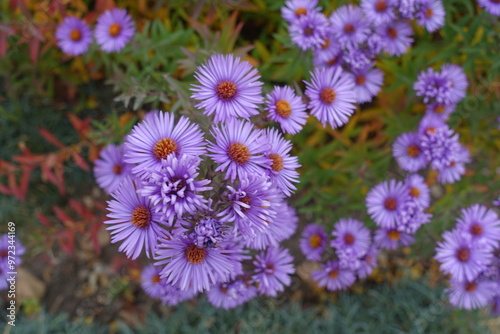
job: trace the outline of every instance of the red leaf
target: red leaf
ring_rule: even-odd
[[[39,40],[36,38],[31,38],[31,39],[28,44],[29,44],[30,53],[31,59],[33,63],[36,63],[38,57],[40,45],[40,40]]]
[[[73,253],[75,246],[75,237],[74,232],[73,232],[69,230],[63,230],[65,231],[60,231],[58,234],[59,238],[59,242],[62,249],[68,254],[73,254]]]
[[[15,176],[15,174],[9,174],[8,177],[8,185],[10,189],[12,195],[19,199],[21,199],[20,193],[17,184]]]
[[[59,148],[64,149],[65,147],[65,145],[61,142],[51,133],[47,130],[43,128],[39,127],[38,130],[40,133],[46,140],[54,145]]]
[[[37,217],[42,224],[47,227],[51,227],[51,223],[49,219],[44,215],[40,212],[38,212],[37,215]]]
[[[89,166],[86,162],[81,155],[80,155],[75,151],[73,151],[72,154],[73,159],[76,164],[82,169],[86,171],[88,171],[90,170]]]
[[[34,167],[23,166],[23,173],[20,180],[19,191],[21,197],[22,197],[21,201],[25,201],[28,189],[31,172],[33,168]]]
[[[91,120],[88,116],[85,120],[82,120],[72,113],[67,113],[68,117],[72,125],[78,132],[81,136],[86,137],[87,133],[91,130],[90,125]]]
[[[65,227],[72,228],[74,227],[74,223],[72,219],[60,208],[56,206],[53,206],[52,208],[56,216],[61,222]]]
[[[0,184],[0,193],[2,193],[6,195],[11,195],[12,193],[10,189],[6,186],[2,184]]]
[[[92,242],[97,253],[98,254],[100,254],[101,250],[101,248],[98,241],[98,233],[101,228],[103,225],[102,223],[98,222],[93,224],[92,223],[90,230],[90,238]]]
[[[70,205],[84,220],[88,221],[94,218],[95,218],[95,216],[92,212],[88,210],[86,206],[79,203],[72,199],[70,199]]]
[[[27,165],[35,165],[39,164],[45,160],[45,156],[40,154],[36,155],[19,155],[13,156],[13,160],[19,163]]]

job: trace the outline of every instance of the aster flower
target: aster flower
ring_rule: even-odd
[[[377,247],[385,249],[396,249],[402,246],[407,246],[414,242],[414,238],[407,233],[399,231],[397,228],[391,228],[387,229],[385,228],[381,228],[375,232],[374,241]]]
[[[452,278],[462,281],[466,280],[471,281],[475,279],[485,268],[491,260],[491,254],[488,249],[478,247],[470,242],[470,238],[463,235],[462,231],[457,230],[448,231],[443,234],[444,241],[438,243],[435,259],[441,263],[440,270],[448,274],[451,274]]]
[[[312,12],[319,12],[321,9],[321,7],[315,7],[319,4],[317,0],[287,0],[284,5],[281,9],[282,17],[290,23],[294,23],[297,19],[308,14]]]
[[[417,202],[419,206],[421,206],[425,211],[430,205],[430,190],[425,181],[423,177],[417,174],[409,174],[405,179],[404,183],[408,187],[408,191],[411,200]]]
[[[108,220],[103,223],[109,225],[106,229],[111,231],[111,243],[122,242],[118,250],[125,252],[126,256],[132,259],[136,259],[144,249],[148,257],[153,254],[157,244],[157,238],[161,236],[165,235],[165,229],[157,222],[160,222],[160,215],[154,211],[152,206],[146,198],[141,197],[136,194],[136,184],[129,178],[123,180],[117,191],[113,193],[114,200],[108,201]]]
[[[156,298],[160,298],[163,294],[163,286],[161,281],[160,274],[161,268],[155,266],[151,264],[142,269],[141,276],[141,286],[146,293],[151,297]]]
[[[106,11],[98,18],[95,29],[95,35],[97,43],[101,46],[101,49],[107,52],[117,52],[124,48],[127,43],[131,40],[135,32],[134,23],[130,15],[128,15],[125,9],[114,8]]]
[[[165,283],[165,279],[162,279],[162,295],[159,297],[163,305],[175,306],[182,302],[193,298],[196,296],[197,292],[193,290],[189,290],[183,291],[177,287],[173,285]]]
[[[207,294],[208,301],[215,307],[222,308],[226,310],[234,308],[242,304],[255,297],[257,293],[257,289],[252,285],[246,282],[241,279],[239,279],[234,281],[226,283],[221,283],[212,287]]]
[[[471,237],[471,241],[479,246],[484,246],[491,249],[498,248],[500,237],[500,221],[496,212],[481,205],[475,204],[468,208],[461,210],[461,218],[457,219],[458,224],[457,229],[462,231]]]
[[[465,98],[468,85],[468,80],[463,70],[460,66],[452,64],[446,64],[441,67],[441,72],[448,80],[450,89],[449,94],[449,99],[451,104],[457,103]]]
[[[263,131],[254,128],[252,124],[248,122],[234,119],[214,127],[211,132],[215,139],[215,143],[209,143],[209,148],[210,154],[207,154],[214,162],[220,164],[215,171],[226,171],[226,177],[233,181],[238,177],[242,177],[251,173],[258,174],[263,174],[265,169],[270,166],[270,161],[263,155],[268,148],[267,138]]]
[[[480,308],[486,306],[493,298],[492,291],[496,291],[497,287],[495,283],[489,281],[469,280],[459,281],[455,280],[451,280],[451,286],[448,291],[451,304],[453,305],[467,310]]]
[[[491,14],[496,16],[500,16],[500,3],[495,0],[477,0],[478,4],[484,9]]]
[[[314,116],[325,126],[326,122],[330,124],[333,129],[341,126],[348,122],[348,118],[353,114],[355,107],[354,81],[351,76],[343,72],[341,67],[335,68],[316,68],[312,74],[311,82],[305,82],[307,88],[305,92],[310,99],[309,108],[311,108],[311,114]]]
[[[227,281],[230,278],[231,272],[235,269],[229,256],[230,250],[226,249],[222,250],[217,247],[210,247],[200,248],[196,246],[195,240],[189,236],[179,235],[178,237],[172,238],[164,238],[160,239],[160,243],[155,255],[156,265],[165,265],[161,272],[161,277],[166,279],[166,283],[171,284],[183,291],[190,290],[188,291],[200,292],[207,290],[214,284]]]
[[[377,225],[384,228],[394,228],[396,225],[396,221],[398,212],[403,204],[407,201],[409,196],[407,187],[401,182],[394,180],[385,181],[372,188],[368,194],[367,193],[366,202],[368,212]]]
[[[456,105],[457,104],[431,103],[426,106],[426,115],[431,115],[435,117],[441,118],[443,121],[447,121],[449,117],[449,115],[455,111]]]
[[[336,249],[342,251],[350,250],[353,255],[358,258],[365,255],[371,243],[371,239],[370,232],[361,221],[351,218],[341,219],[334,225],[334,230],[332,231],[332,235],[335,239],[330,242],[330,245]]]
[[[398,10],[400,14],[403,18],[412,19],[413,19],[415,14],[417,2],[422,0],[399,0],[398,9]]]
[[[365,15],[368,22],[373,22],[375,26],[390,22],[396,19],[394,8],[395,3],[396,5],[396,0],[361,0],[361,7]]]
[[[443,127],[434,128],[433,132],[428,131],[427,135],[420,136],[421,142],[421,146],[423,153],[430,162],[431,167],[440,171],[446,168],[451,167],[458,162],[468,162],[468,150],[460,144],[458,134],[456,134],[446,126],[441,126]]]
[[[448,104],[452,103],[451,95],[450,90],[451,83],[448,77],[445,73],[439,73],[435,71],[431,68],[428,69],[419,73],[417,80],[414,84],[413,88],[416,92],[416,96],[422,96],[424,103],[430,103],[435,102],[439,103]]]
[[[88,49],[92,41],[92,34],[89,26],[84,20],[73,17],[66,17],[62,23],[58,27],[55,33],[58,45],[65,54],[77,56],[85,53]]]
[[[198,248],[217,247],[220,243],[224,241],[223,230],[223,223],[218,220],[208,217],[202,219],[198,221],[191,236],[194,241],[194,243]]]
[[[126,137],[125,146],[125,162],[134,165],[132,172],[137,175],[145,177],[148,171],[162,168],[162,159],[166,159],[171,154],[179,157],[183,154],[197,156],[201,155],[205,153],[204,140],[203,135],[198,126],[192,123],[187,118],[181,117],[175,124],[173,113],[157,111],[152,111],[146,116],[142,122],[134,126],[130,134]]]
[[[200,84],[192,86],[191,90],[193,91],[192,98],[201,102],[194,107],[204,109],[204,114],[209,115],[214,115],[214,122],[228,121],[230,118],[240,117],[247,119],[252,116],[258,114],[258,104],[263,102],[261,91],[262,82],[259,81],[260,76],[255,68],[254,68],[246,61],[241,61],[241,59],[232,55],[222,55],[218,54],[211,57],[206,64],[200,66],[194,76]]]
[[[380,90],[383,83],[383,72],[380,70],[371,66],[367,66],[362,68],[353,68],[351,74],[352,78],[355,83],[354,89],[356,97],[356,102],[359,103],[371,102],[374,96],[376,96]]]
[[[269,296],[276,297],[278,292],[283,291],[285,286],[291,285],[291,276],[295,271],[293,264],[293,258],[287,249],[285,249],[274,247],[270,247],[265,251],[258,254],[253,262],[255,267],[254,274],[252,278],[254,282],[258,282],[258,293]]]
[[[421,120],[419,124],[418,133],[421,136],[428,136],[426,137],[432,136],[435,134],[437,129],[444,128],[449,128],[445,121],[444,122],[443,118],[437,115],[433,114],[426,114]]]
[[[438,181],[442,183],[453,183],[461,179],[461,176],[465,174],[466,171],[465,164],[470,162],[470,157],[469,150],[465,146],[461,145],[456,145],[458,146],[449,159],[451,161],[446,165],[442,165],[439,170]]]
[[[321,47],[313,50],[313,63],[315,67],[324,67],[328,68],[331,67],[335,68],[341,66],[343,62],[343,51],[336,39],[332,34],[331,34],[324,38],[323,43]]]
[[[370,31],[369,24],[360,8],[352,5],[347,5],[340,7],[330,16],[330,20],[333,32],[337,38],[338,42],[345,47],[352,47],[364,43]]]
[[[342,269],[337,261],[328,261],[326,264],[322,265],[322,269],[320,270],[313,271],[311,275],[313,280],[321,287],[326,287],[330,291],[343,290],[354,284],[356,279],[355,275],[353,271],[348,269]]]
[[[384,50],[390,55],[395,55],[399,56],[405,53],[411,45],[413,41],[411,37],[413,33],[411,26],[405,21],[392,21],[377,27],[377,34],[382,37],[382,40],[384,44]]]
[[[110,144],[101,150],[98,159],[94,161],[94,173],[97,184],[109,194],[114,193],[124,179],[131,176],[132,167],[128,164],[124,162],[124,150],[123,145],[118,145]]]
[[[302,15],[290,25],[289,32],[292,42],[304,51],[311,49],[320,48],[324,42],[324,38],[330,34],[331,30],[328,19],[321,13],[317,12],[311,12],[306,15]]]
[[[364,256],[360,258],[360,265],[358,269],[356,270],[356,274],[360,280],[365,278],[372,273],[373,269],[377,266],[377,256],[379,252],[379,251],[375,246],[373,243]]]
[[[4,268],[6,272],[12,270],[7,270],[9,267],[8,263],[9,259],[14,260],[15,265],[19,267],[22,263],[22,259],[21,256],[25,254],[26,249],[17,237],[12,235],[6,234],[2,234],[0,237],[0,268]],[[13,252],[12,246],[12,242],[15,238],[15,251]]]
[[[302,234],[302,238],[300,240],[300,248],[302,252],[305,256],[307,260],[315,261],[319,261],[325,249],[325,245],[327,240],[327,235],[324,230],[323,226],[315,224],[308,224],[305,228]]]
[[[421,26],[425,27],[429,32],[433,32],[444,26],[445,18],[445,11],[441,0],[420,0],[420,7],[416,13],[417,23]]]
[[[266,133],[270,146],[265,154],[271,162],[270,168],[267,170],[267,174],[275,187],[282,191],[285,196],[289,196],[297,189],[293,183],[298,183],[299,173],[295,170],[301,166],[298,162],[298,158],[295,156],[290,156],[289,152],[291,151],[292,145],[290,141],[284,139],[280,133],[276,130],[268,128]]]
[[[306,107],[301,97],[297,96],[291,88],[287,86],[283,87],[275,87],[273,91],[266,96],[267,103],[266,104],[265,109],[268,113],[269,118],[273,121],[279,123],[283,132],[293,134],[300,132],[307,121],[307,114],[305,111]]]
[[[369,67],[373,65],[374,58],[369,49],[365,48],[352,47],[345,49],[343,56],[343,62],[349,65],[348,67],[353,70],[358,70]]]
[[[417,201],[413,200],[409,200],[404,203],[398,213],[397,221],[397,225],[396,229],[401,232],[404,232],[410,234],[415,234],[420,227],[424,224],[428,223],[432,217],[432,215],[424,212],[423,208]]]

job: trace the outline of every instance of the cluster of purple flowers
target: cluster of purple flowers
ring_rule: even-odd
[[[448,290],[450,302],[455,306],[466,309],[475,309],[490,305],[493,313],[499,316],[500,312],[500,221],[496,212],[481,205],[476,204],[461,211],[461,217],[457,219],[457,226],[451,231],[446,231],[443,235],[443,241],[438,243],[435,258],[441,263],[440,270],[450,275],[450,289]]]
[[[409,172],[416,172],[429,166],[439,172],[438,181],[442,183],[453,183],[459,180],[465,172],[465,163],[471,162],[468,149],[459,142],[459,137],[446,123],[450,113],[454,111],[456,104],[465,97],[468,84],[467,78],[461,68],[457,65],[445,64],[439,73],[429,69],[419,74],[418,81],[413,85],[418,95],[424,97],[424,101],[427,105],[427,113],[422,119],[417,132],[404,133],[397,138],[393,146],[393,155],[402,169]]]
[[[361,221],[351,218],[341,219],[335,224],[332,233],[333,238],[329,243],[327,234],[322,225],[312,224],[307,225],[303,232],[300,242],[300,247],[307,260],[315,261],[321,261],[321,269],[313,271],[311,275],[313,280],[321,287],[326,287],[327,290],[332,291],[345,289],[354,284],[357,278],[362,279],[368,276],[373,270],[377,263],[377,255],[379,251],[379,247],[373,242],[370,231]],[[331,255],[330,246],[334,251],[334,256]]]
[[[294,271],[292,255],[279,244],[295,232],[298,219],[294,210],[285,201],[296,189],[294,184],[298,182],[298,159],[290,154],[292,146],[275,128],[258,129],[248,119],[258,113],[259,105],[264,102],[258,72],[247,63],[230,55],[214,55],[194,74],[200,83],[192,87],[192,98],[198,101],[195,107],[203,110],[213,121],[209,132],[205,133],[186,117],[175,118],[171,112],[151,111],[130,132],[121,146],[110,145],[102,150],[100,158],[95,163],[94,173],[98,184],[115,198],[108,202],[109,220],[105,222],[111,232],[113,243],[122,242],[118,249],[134,260],[144,251],[147,257],[154,259],[156,268],[145,270],[143,276],[145,290],[152,296],[162,299],[164,303],[174,304],[206,291],[210,302],[218,307],[229,308],[242,304],[257,294],[275,296],[289,284]],[[303,121],[292,91],[285,87],[275,89],[269,99],[276,108],[287,109],[290,114],[283,122],[282,129],[294,129]]]
[[[7,279],[12,275],[8,272],[16,272],[16,268],[21,265],[22,261],[21,256],[25,253],[25,249],[18,239],[14,239],[16,235],[8,234],[2,234],[0,237],[0,291],[8,289],[8,283]]]
[[[382,52],[398,56],[404,54],[411,45],[413,31],[409,22],[412,18],[431,33],[443,26],[445,13],[441,0],[408,0],[404,1],[386,0],[362,0],[360,6],[346,5],[339,8],[328,17],[321,13],[321,8],[317,6],[317,0],[288,0],[282,8],[282,16],[289,24],[289,32],[292,42],[304,50],[312,50],[314,54],[314,63],[316,68],[311,75],[311,82],[306,82],[307,88],[306,93],[310,101],[308,107],[313,115],[324,124],[328,123],[334,128],[342,126],[354,112],[355,104],[369,102],[380,90],[383,83],[383,72],[375,67],[375,58]]]
[[[134,23],[130,15],[128,15],[125,9],[114,8],[114,9],[105,11],[98,19],[95,27],[94,34],[96,40],[102,50],[106,52],[117,52],[124,48],[134,35],[135,32]],[[55,33],[59,47],[67,54],[76,56],[86,53],[92,41],[92,34],[90,26],[82,19],[74,17],[66,17],[57,29]]]

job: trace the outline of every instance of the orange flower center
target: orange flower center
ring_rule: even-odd
[[[232,142],[234,143],[231,143],[227,151],[228,155],[231,160],[239,165],[243,165],[247,163],[249,160],[251,156],[247,146],[241,143],[237,142]]]
[[[349,23],[345,25],[343,31],[347,34],[352,34],[355,30],[355,28],[353,24],[352,24]]]
[[[303,15],[306,15],[307,13],[307,9],[303,7],[300,7],[295,10],[295,15],[297,18]]]
[[[476,223],[475,223],[471,225],[469,232],[474,236],[478,236],[483,234],[483,227],[480,225]]]
[[[392,27],[388,27],[387,30],[387,34],[389,38],[394,40],[395,39],[397,38],[398,34],[398,33],[396,29]]]
[[[387,232],[387,236],[390,240],[394,241],[398,241],[401,235],[401,233],[399,231],[395,230],[390,230]]]
[[[336,279],[339,275],[339,271],[336,269],[333,270],[329,272],[329,277],[332,279]]]
[[[321,246],[322,242],[322,239],[320,235],[316,234],[313,234],[309,239],[309,244],[311,247],[311,248],[315,249]]]
[[[444,113],[445,109],[446,109],[445,105],[440,105],[442,104],[438,105],[434,108],[434,112],[438,114],[440,114]]]
[[[433,8],[428,7],[427,8],[424,13],[424,16],[429,19],[430,18],[434,15],[434,13],[432,9]]]
[[[149,209],[142,205],[136,207],[132,213],[132,217],[131,221],[133,225],[140,228],[144,228],[148,226],[150,224],[151,220],[151,214]]]
[[[473,282],[468,282],[465,287],[465,290],[468,292],[474,292],[476,290],[477,286],[477,284]]]
[[[206,249],[197,247],[193,244],[188,246],[185,250],[185,255],[188,261],[192,264],[198,264],[202,263],[205,258],[207,254],[207,253]]]
[[[344,242],[348,245],[352,245],[355,241],[355,237],[351,234],[350,233],[346,233],[344,236]]]
[[[122,30],[122,26],[121,25],[117,23],[114,23],[110,25],[109,30],[109,35],[112,37],[116,37],[120,34]]]
[[[397,201],[396,199],[391,197],[392,198],[388,198],[384,201],[384,205],[385,209],[389,210],[390,211],[394,211],[397,207]]]
[[[420,150],[418,146],[414,144],[413,145],[409,145],[407,148],[407,153],[410,157],[414,158],[419,156],[420,152]]]
[[[6,258],[8,254],[8,250],[4,249],[2,250],[0,250],[0,258]]]
[[[410,187],[410,191],[409,192],[410,196],[415,197],[413,198],[417,198],[419,197],[421,193],[419,189],[415,187]]]
[[[232,99],[236,95],[237,91],[237,87],[236,84],[230,81],[223,81],[219,83],[218,84],[216,88],[216,93],[219,98],[224,101],[228,101]]]
[[[366,82],[366,77],[363,75],[358,75],[355,77],[355,81],[356,85],[364,85]]]
[[[153,284],[154,283],[159,283],[160,281],[160,276],[161,275],[157,274],[153,276],[151,280]]]
[[[178,146],[176,142],[172,139],[170,138],[163,138],[156,142],[156,143],[153,149],[153,153],[155,156],[157,160],[166,159],[169,154],[170,156],[170,154],[178,151]]]
[[[244,197],[240,199],[239,200],[239,201],[245,204],[250,206],[251,199],[248,195]],[[245,208],[247,207],[240,206],[240,210],[244,213],[250,209],[251,208]]]
[[[272,161],[271,168],[273,171],[279,172],[279,171],[283,170],[284,166],[283,162],[283,158],[279,155],[275,153],[271,153],[270,155],[269,153],[269,157]]]
[[[321,90],[319,98],[320,98],[320,101],[326,104],[330,104],[334,102],[336,97],[336,95],[335,91],[331,88],[325,88]]]
[[[470,252],[468,248],[461,248],[456,252],[456,256],[458,260],[462,262],[466,262],[470,257]]]
[[[376,12],[381,13],[386,11],[388,7],[387,2],[384,0],[380,0],[375,4],[375,8]]]
[[[70,38],[71,40],[76,42],[81,40],[82,36],[81,31],[77,29],[72,29],[70,33]]]
[[[331,42],[329,38],[324,38],[323,41],[324,41],[321,47],[322,50],[324,50],[328,48],[330,46]]]
[[[326,63],[327,66],[330,67],[331,67],[337,64],[338,60],[339,60],[338,57],[333,57],[332,59],[327,62]]]
[[[120,175],[122,172],[122,165],[118,164],[115,164],[113,167],[113,173],[117,175]]]
[[[306,27],[304,30],[304,34],[305,36],[309,36],[313,35],[314,31],[314,29],[310,27]]]
[[[285,100],[280,100],[275,103],[276,111],[276,113],[283,118],[289,118],[292,112],[290,104]]]

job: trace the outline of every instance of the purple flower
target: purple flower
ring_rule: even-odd
[[[425,210],[430,206],[430,190],[425,181],[423,177],[417,174],[409,174],[405,179],[405,184],[408,188],[408,192],[411,200],[415,202]]]
[[[191,236],[194,240],[194,244],[199,248],[203,248],[216,247],[224,240],[223,231],[223,224],[218,220],[209,217],[201,219],[194,227],[194,231]]]
[[[131,40],[135,32],[134,23],[130,15],[128,15],[125,9],[114,8],[106,11],[98,18],[95,30],[95,35],[97,42],[101,47],[101,49],[107,52],[117,52],[124,48],[127,43]]]
[[[201,159],[197,157],[187,155],[183,155],[179,158],[174,155],[170,155],[165,159],[161,159],[161,168],[151,169],[147,178],[144,179],[142,188],[137,192],[144,197],[149,198],[156,212],[162,213],[162,220],[168,220],[171,225],[176,217],[180,218],[185,213],[193,213],[197,210],[206,208],[207,200],[198,193],[212,189],[212,187],[207,187],[211,180],[195,180],[199,174],[198,169]]]
[[[377,247],[385,249],[396,249],[402,246],[407,246],[413,242],[414,238],[410,235],[408,233],[402,232],[395,228],[391,228],[387,229],[385,228],[381,228],[375,232],[374,240]]]
[[[329,68],[336,68],[341,66],[343,62],[343,52],[338,43],[330,38],[325,38],[325,40],[329,42],[327,47],[322,46],[322,47],[314,50],[314,55],[313,62],[314,66],[318,67]]]
[[[55,33],[58,45],[65,54],[77,56],[85,53],[88,49],[92,41],[92,34],[89,26],[84,20],[74,17],[66,17],[62,23],[58,27]]]
[[[453,230],[452,232],[448,231],[443,234],[444,241],[438,243],[437,253],[435,257],[441,264],[440,269],[447,274],[451,274],[452,278],[462,281],[466,280],[473,281],[482,272],[491,260],[491,254],[488,249],[478,247],[470,242],[470,238],[463,235],[462,231],[458,230]]]
[[[165,283],[165,279],[163,277],[162,282],[162,294],[160,297],[162,304],[165,305],[174,306],[184,301],[191,299],[196,296],[197,292],[193,290],[189,290],[183,291],[177,287],[170,284]]]
[[[453,167],[458,162],[468,162],[468,150],[459,143],[459,136],[446,126],[435,128],[433,132],[428,131],[426,135],[420,136],[422,151],[430,163],[430,164],[433,169],[442,170],[449,167]]]
[[[290,23],[294,23],[299,18],[312,12],[318,12],[322,7],[316,7],[319,1],[315,0],[287,0],[284,5],[281,9],[282,17]]]
[[[338,250],[343,251],[349,250],[352,255],[358,258],[365,255],[371,243],[371,239],[370,232],[361,221],[351,218],[341,219],[334,225],[334,230],[332,231],[332,235],[335,239],[330,242],[330,245]]]
[[[207,294],[208,301],[215,307],[222,308],[226,310],[234,308],[242,304],[255,297],[257,293],[257,289],[252,285],[248,283],[241,279],[226,283],[221,283],[217,285],[211,287]]]
[[[323,13],[315,12],[311,12],[306,15],[302,15],[290,25],[289,32],[292,42],[304,51],[310,49],[320,48],[324,42],[324,39],[328,36],[331,31],[328,20]]]
[[[2,234],[0,237],[0,272],[1,268],[5,269],[5,274],[15,270],[9,270],[9,258],[14,261],[15,265],[19,267],[22,263],[22,259],[21,256],[25,254],[26,249],[15,235],[9,234]],[[14,244],[15,240],[15,249],[11,246]]]
[[[466,170],[465,167],[465,163],[470,163],[470,156],[469,151],[464,145],[459,145],[457,149],[453,154],[448,165],[442,166],[439,170],[438,181],[442,183],[453,183],[461,179],[461,176],[465,174]]]
[[[319,261],[325,249],[325,245],[327,240],[327,235],[324,230],[323,226],[315,224],[308,224],[305,228],[302,234],[302,238],[300,240],[300,247],[302,252],[305,256],[307,260],[315,261]]]
[[[195,74],[195,78],[199,81],[200,85],[193,85],[191,89],[193,91],[192,98],[199,101],[195,108],[204,109],[204,114],[209,115],[214,114],[214,122],[227,121],[232,118],[237,117],[241,117],[247,119],[252,116],[258,114],[258,104],[263,102],[261,91],[262,82],[259,81],[260,76],[255,68],[245,61],[241,61],[241,58],[231,55],[214,55],[209,59],[205,65],[201,65]]]
[[[270,146],[266,153],[267,158],[271,161],[270,167],[267,171],[268,176],[275,187],[282,191],[285,196],[290,196],[292,192],[296,190],[296,187],[292,183],[298,183],[299,173],[295,170],[301,166],[298,162],[298,158],[295,156],[290,156],[289,152],[291,151],[292,145],[290,141],[284,139],[280,133],[277,130],[268,128],[266,133]]]
[[[413,41],[411,37],[413,33],[411,26],[405,21],[391,21],[377,27],[377,34],[382,37],[383,45],[383,49],[390,55],[395,55],[399,56],[405,53],[411,45]]]
[[[370,31],[369,23],[366,19],[360,7],[350,5],[346,5],[337,9],[330,17],[330,21],[332,25],[332,29],[339,43],[345,47],[352,47],[364,43]]]
[[[416,14],[417,23],[420,25],[425,27],[429,32],[433,32],[444,26],[445,20],[445,11],[441,0],[420,0],[420,7]]]
[[[413,200],[409,200],[402,205],[401,209],[398,213],[397,222],[397,231],[404,232],[410,234],[415,234],[420,227],[424,224],[428,223],[433,215],[425,213],[423,208],[418,202]]]
[[[435,133],[437,129],[443,128],[447,128],[448,130],[448,126],[446,123],[443,119],[443,118],[434,114],[426,114],[421,120],[419,124],[418,134],[421,136],[431,136]]]
[[[108,220],[103,223],[111,225],[105,229],[111,230],[111,243],[122,242],[118,250],[126,253],[126,256],[132,259],[136,259],[144,248],[148,257],[154,253],[157,243],[157,238],[166,234],[164,228],[159,225],[160,219],[160,215],[154,211],[152,206],[146,198],[141,197],[136,194],[136,184],[129,178],[123,180],[117,191],[113,193],[114,200],[108,201]]]
[[[153,298],[160,298],[163,294],[163,285],[161,280],[160,275],[161,268],[155,266],[151,264],[143,268],[141,275],[141,286],[148,295]]]
[[[376,96],[381,89],[383,82],[383,78],[384,76],[382,71],[378,69],[371,66],[366,66],[366,67],[355,69],[354,67],[351,74],[352,78],[355,83],[354,91],[356,96],[356,102],[359,103],[371,102],[374,96]]]
[[[196,246],[196,240],[188,236],[180,235],[174,238],[166,238],[160,239],[160,243],[155,256],[156,265],[165,265],[161,272],[161,277],[166,278],[166,282],[177,287],[182,291],[191,290],[197,292],[201,292],[209,289],[211,285],[227,281],[230,277],[234,267],[229,254],[231,250],[214,247],[208,247],[200,248]]]
[[[355,275],[353,271],[348,269],[342,269],[337,261],[328,261],[326,264],[322,265],[322,269],[320,270],[313,271],[311,275],[313,280],[321,287],[326,287],[330,291],[343,290],[347,288],[353,284],[356,279]]]
[[[350,65],[347,67],[352,70],[361,69],[373,66],[374,59],[369,49],[363,48],[353,47],[345,50],[343,57],[343,63]]]
[[[254,274],[252,278],[254,282],[258,282],[258,293],[269,296],[276,297],[278,292],[283,291],[285,286],[291,285],[291,276],[295,271],[293,264],[293,258],[287,249],[285,249],[274,247],[270,247],[265,251],[258,254],[253,262],[255,267]]]
[[[270,161],[263,155],[269,147],[266,136],[262,130],[255,129],[251,123],[235,119],[232,120],[214,127],[211,132],[215,139],[215,143],[209,143],[209,148],[210,154],[206,154],[216,163],[220,164],[215,171],[226,171],[225,179],[229,178],[232,182],[238,177],[242,177],[249,174],[263,174],[265,169],[270,166]]]
[[[400,14],[403,18],[412,19],[414,18],[414,16],[416,8],[416,2],[422,0],[399,0],[398,9],[398,10]]]
[[[348,122],[348,118],[353,114],[355,108],[355,104],[354,82],[351,76],[343,72],[341,68],[336,68],[316,68],[312,74],[311,82],[305,82],[307,88],[305,93],[311,100],[308,107],[311,108],[311,114],[315,116],[325,127],[325,123],[329,123],[333,129],[341,126]]]
[[[273,121],[279,123],[283,132],[293,134],[300,132],[307,121],[307,114],[305,111],[306,107],[301,97],[297,96],[291,88],[287,86],[283,87],[275,87],[273,91],[266,96],[267,101],[265,109],[268,113],[269,118]]]
[[[456,104],[431,103],[429,103],[426,107],[426,115],[432,115],[433,117],[437,117],[442,119],[444,121],[448,120],[450,114],[455,111],[456,105]]]
[[[178,156],[183,154],[197,156],[205,153],[204,140],[203,135],[198,126],[190,122],[187,118],[181,117],[175,125],[173,113],[157,111],[152,111],[146,116],[142,122],[134,126],[130,134],[126,137],[125,146],[125,162],[136,166],[132,170],[133,173],[140,176],[147,176],[147,172],[162,167],[161,159],[165,159],[172,154]]]
[[[124,179],[131,176],[132,167],[128,164],[124,162],[124,149],[123,144],[117,146],[113,144],[108,145],[102,149],[99,155],[100,158],[94,161],[94,173],[97,184],[109,194],[114,193]]]
[[[487,305],[493,298],[492,291],[498,290],[495,283],[489,281],[469,280],[458,281],[456,280],[451,280],[451,286],[448,291],[451,304],[458,307],[469,310],[472,309],[480,308]]]
[[[471,241],[479,246],[484,246],[491,249],[498,248],[500,237],[500,221],[496,212],[481,205],[476,204],[468,208],[461,210],[461,218],[457,219],[458,224],[457,229],[462,231],[471,237]]]
[[[422,96],[424,103],[430,103],[435,102],[444,104],[448,104],[452,102],[450,90],[451,83],[448,77],[445,73],[441,73],[435,72],[432,68],[428,68],[428,69],[419,73],[418,78],[413,87],[416,92],[416,96]]]
[[[422,169],[426,166],[428,162],[427,158],[423,152],[420,143],[420,136],[416,133],[410,132],[401,134],[396,140],[393,145],[393,154],[400,167],[404,170],[410,172],[416,172]]]
[[[372,245],[364,256],[360,258],[360,265],[358,269],[357,268],[356,273],[359,279],[363,279],[365,278],[372,273],[373,269],[377,266],[377,256],[379,252],[379,251],[375,246],[373,243]]]
[[[477,0],[478,4],[488,12],[493,15],[498,16],[500,16],[500,4],[498,1],[494,0]]]
[[[394,5],[396,4],[396,0],[361,0],[361,7],[365,15],[368,22],[373,22],[376,26],[393,21],[397,18],[396,17],[394,9]]]
[[[463,70],[460,66],[452,64],[446,64],[441,67],[441,72],[448,80],[450,88],[449,95],[449,99],[451,104],[455,104],[465,98],[468,85],[468,80]]]
[[[398,212],[403,204],[407,201],[409,196],[407,187],[401,182],[394,180],[390,180],[378,184],[378,185],[371,189],[366,198],[366,203],[368,210],[368,212],[377,225],[384,228],[394,228],[396,225],[396,221],[398,214]]]

